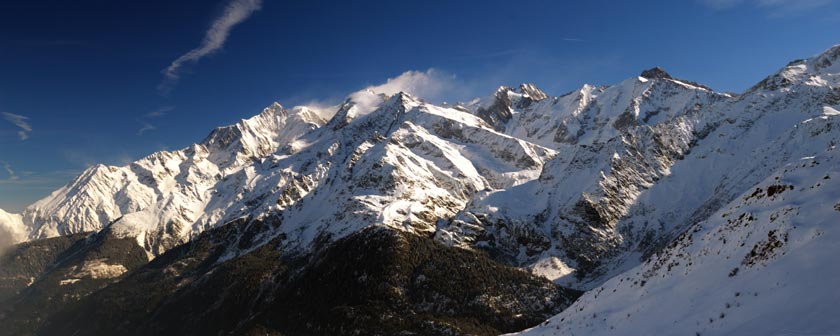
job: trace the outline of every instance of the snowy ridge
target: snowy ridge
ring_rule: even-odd
[[[349,100],[330,123],[304,138],[311,145],[293,157],[278,157],[267,160],[264,164],[291,176],[292,183],[281,182],[285,187],[281,193],[278,221],[283,222],[279,231],[286,235],[290,246],[304,247],[320,237],[339,238],[371,225],[381,225],[428,235],[435,232],[438,220],[453,217],[472,197],[486,189],[507,188],[538,177],[544,161],[552,155],[553,151],[497,133],[487,127],[483,121],[468,113],[426,104],[404,93],[400,93],[386,99],[375,111],[360,115],[355,113],[359,107]]]
[[[640,125],[654,125],[684,115],[692,113],[709,104],[730,97],[725,94],[716,93],[705,88],[687,84],[669,76],[656,78],[633,77],[613,86],[599,87],[588,85],[559,97],[550,98],[531,84],[524,84],[515,90],[502,86],[493,96],[460,106],[471,111],[507,134],[552,148],[567,144],[581,144],[588,145],[607,142],[628,128]]]
[[[82,232],[97,231],[125,216],[125,221],[116,224],[115,231],[134,237],[151,252],[158,253],[225,219],[226,208],[237,202],[236,195],[220,195],[218,191],[240,187],[237,180],[231,180],[230,176],[248,175],[248,165],[277,150],[282,145],[292,145],[302,134],[323,124],[330,115],[330,111],[317,111],[307,108],[296,108],[290,111],[275,103],[256,116],[233,125],[215,130],[203,142],[178,151],[156,153],[124,167],[97,165],[86,170],[71,183],[25,209],[21,218],[28,230],[28,240]]]
[[[539,179],[517,187],[499,191],[477,199],[439,236],[446,241],[465,246],[476,244],[499,251],[510,258],[510,262],[525,265],[551,260],[562,268],[594,268],[598,260],[613,255],[624,239],[617,229],[617,224],[644,191],[670,173],[670,167],[688,152],[703,128],[719,117],[709,106],[730,100],[730,96],[713,92],[705,88],[686,84],[674,79],[660,69],[658,75],[649,79],[631,78],[618,85],[599,88],[587,85],[575,92],[559,97],[528,104],[519,110],[515,107],[522,98],[515,93],[510,94],[513,113],[505,127],[505,131],[557,149],[558,153],[546,166]]]
[[[95,166],[86,171],[70,184],[25,209],[22,222],[30,228],[29,239],[100,230],[106,227],[117,236],[134,238],[154,257],[208,229],[241,217],[283,227],[260,238],[268,239],[281,234],[288,235],[289,248],[305,248],[319,237],[336,239],[370,225],[382,225],[415,232],[434,233],[439,218],[451,218],[476,194],[484,190],[506,188],[537,178],[544,162],[554,154],[552,150],[495,132],[481,119],[469,113],[427,104],[402,92],[390,97],[372,92],[354,93],[344,104],[328,112],[304,106],[288,110],[275,103],[258,116],[227,127],[216,129],[202,142],[179,151],[157,153],[124,167]]]

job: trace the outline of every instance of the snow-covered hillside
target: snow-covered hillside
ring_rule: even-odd
[[[625,257],[624,264],[611,270],[615,277],[589,291],[567,310],[523,334],[530,335],[655,335],[677,330],[695,335],[825,335],[837,333],[840,328],[836,318],[840,293],[834,280],[840,271],[833,260],[839,251],[835,242],[840,220],[840,186],[836,185],[840,164],[836,150],[840,137],[840,80],[840,47],[835,47],[820,55],[792,63],[741,95],[715,107],[725,118],[694,146],[690,154],[671,168],[670,175],[652,187],[637,200],[630,212],[619,224],[625,232],[655,225],[670,229],[653,255],[642,264],[620,273],[635,264],[633,258]]]
[[[568,309],[540,326],[527,331],[524,335],[657,335],[669,330],[702,335],[830,335],[840,330],[840,320],[836,319],[840,294],[836,281],[840,273],[835,260],[840,251],[837,241],[840,235],[840,157],[834,144],[840,139],[840,118],[829,109],[827,115],[802,122],[783,136],[792,144],[810,148],[819,154],[794,159],[702,222],[692,227],[646,263],[614,278],[587,293]]]

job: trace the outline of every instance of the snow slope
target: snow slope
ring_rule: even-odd
[[[652,335],[676,330],[703,335],[830,335],[840,330],[836,305],[840,298],[840,290],[835,283],[840,271],[835,260],[840,248],[836,242],[840,234],[840,158],[834,145],[819,148],[818,155],[794,159],[702,222],[696,225],[647,262],[614,278],[583,296],[570,308],[540,326],[522,333],[526,335]],[[803,122],[787,134],[794,144],[811,147],[815,144],[836,143],[840,121],[836,116],[826,116]]]
[[[840,218],[840,194],[836,180],[840,165],[835,147],[840,139],[840,120],[835,112],[839,103],[840,47],[835,47],[820,55],[792,63],[719,109],[729,117],[697,144],[689,156],[673,167],[669,177],[649,189],[622,224],[632,228],[655,218],[663,226],[673,227],[664,244],[645,262],[622,273],[632,263],[628,262],[611,270],[616,276],[589,291],[570,308],[541,325],[522,333],[528,335],[656,335],[675,331],[703,335],[830,335],[839,332],[836,303],[840,298],[835,279],[840,271],[834,260],[839,251],[835,242]]]

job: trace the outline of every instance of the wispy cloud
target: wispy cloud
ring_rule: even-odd
[[[141,117],[136,120],[143,126],[137,131],[137,135],[140,136],[149,131],[157,129],[158,128],[147,120],[159,118],[167,115],[171,111],[175,110],[175,106],[162,106],[156,110],[149,112],[145,114]]]
[[[69,164],[74,167],[79,167],[79,169],[85,169],[98,164],[113,165],[124,165],[138,160],[134,154],[117,149],[110,151],[106,154],[87,151],[85,149],[75,148],[61,148],[59,152],[63,159]]]
[[[10,164],[9,163],[4,161],[5,162],[0,162],[0,166],[1,164],[6,172],[7,172],[8,176],[8,180],[10,180],[14,181],[19,180],[19,178],[12,169]]]
[[[700,3],[715,10],[723,10],[735,7],[741,5],[749,5],[767,11],[770,16],[784,16],[801,14],[813,10],[829,5],[837,0],[696,0]]]
[[[11,113],[3,112],[2,115],[5,120],[15,125],[20,129],[17,134],[21,140],[25,140],[29,138],[29,133],[32,132],[32,128],[28,121],[29,118],[25,116]]]
[[[167,68],[162,71],[164,78],[158,87],[159,92],[163,95],[169,94],[180,78],[181,69],[184,65],[198,62],[202,58],[215,52],[223,47],[233,27],[249,18],[252,14],[260,9],[262,4],[262,0],[233,0],[227,6],[221,16],[212,23],[200,45],[173,61]]]
[[[140,136],[144,134],[145,132],[150,131],[157,129],[157,127],[147,122],[142,121],[138,121],[142,124],[142,127],[137,131],[137,135]]]
[[[156,110],[148,113],[144,115],[145,117],[150,118],[155,118],[164,116],[175,109],[175,107],[173,106],[163,106]]]
[[[66,177],[63,179],[57,179],[50,176],[33,176],[33,177],[10,179],[0,179],[0,185],[7,186],[26,186],[33,190],[43,190],[52,191],[59,187],[64,183],[68,182],[73,177]],[[76,175],[78,175],[77,171]]]

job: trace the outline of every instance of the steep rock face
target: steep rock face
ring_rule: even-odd
[[[548,95],[532,84],[521,84],[519,88],[515,90],[503,86],[498,89],[493,96],[485,101],[479,101],[472,103],[470,107],[478,117],[485,121],[496,130],[501,132],[505,132],[507,128],[507,124],[514,118],[514,109],[519,109],[526,108],[537,102],[547,99]]]

